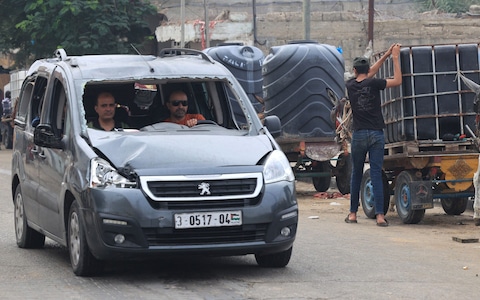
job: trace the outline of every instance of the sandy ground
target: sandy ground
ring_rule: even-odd
[[[404,224],[395,211],[389,211],[386,216],[391,226],[423,228],[423,229],[430,228],[435,232],[442,232],[465,238],[480,238],[480,227],[474,226],[473,216],[473,212],[470,207],[462,214],[458,216],[447,215],[438,200],[434,200],[434,208],[426,210],[424,218],[417,224]],[[318,216],[328,219],[337,219],[342,222],[349,210],[349,194],[345,195],[341,195],[336,189],[333,184],[328,191],[324,193],[318,193],[310,182],[306,181],[297,181],[296,185],[297,191],[297,196],[301,213],[307,215],[312,219]],[[361,223],[375,222],[366,217],[361,207],[359,207],[358,216],[358,222]]]

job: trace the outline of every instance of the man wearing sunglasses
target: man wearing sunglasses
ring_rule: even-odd
[[[180,90],[172,92],[169,97],[169,101],[165,104],[170,112],[170,117],[165,120],[165,122],[171,122],[190,127],[195,126],[199,120],[205,120],[204,116],[200,114],[187,114],[188,106],[188,99],[186,93]]]

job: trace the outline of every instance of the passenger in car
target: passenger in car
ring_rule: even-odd
[[[88,127],[106,131],[112,131],[125,128],[126,124],[115,120],[115,112],[117,105],[114,97],[111,93],[107,92],[101,92],[97,97],[96,103],[94,108],[97,114],[98,114],[98,118],[87,124]]]
[[[170,112],[170,117],[164,120],[166,122],[170,122],[191,127],[197,125],[199,120],[205,120],[205,117],[201,114],[187,114],[188,106],[188,98],[185,92],[177,90],[170,93],[169,99],[166,106]]]

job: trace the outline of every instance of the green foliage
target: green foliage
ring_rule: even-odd
[[[450,13],[464,13],[468,11],[470,6],[475,4],[480,5],[480,0],[415,0],[421,5],[422,9],[427,11],[437,9],[443,12]]]
[[[41,57],[50,57],[56,48],[64,48],[69,55],[121,53],[134,52],[129,44],[139,45],[146,41],[152,35],[145,20],[149,17],[156,14],[156,8],[146,1],[136,0],[118,0],[112,1],[90,0],[1,0],[0,5],[0,51],[7,53],[16,48],[15,60],[18,66],[26,66],[30,62]]]

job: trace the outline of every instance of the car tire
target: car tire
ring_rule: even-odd
[[[77,276],[88,276],[95,275],[103,269],[103,261],[97,260],[91,252],[88,246],[85,234],[83,217],[80,211],[80,208],[77,201],[74,201],[71,206],[68,218],[68,247],[72,269]]]
[[[262,267],[276,268],[280,268],[285,267],[289,263],[291,256],[293,247],[288,248],[290,249],[280,252],[271,254],[261,255],[256,254],[255,257],[256,260],[258,265]]]
[[[15,226],[16,242],[19,248],[43,248],[45,241],[45,236],[39,232],[29,227],[24,207],[23,196],[20,185],[18,185],[15,192],[14,203],[14,222]]]

